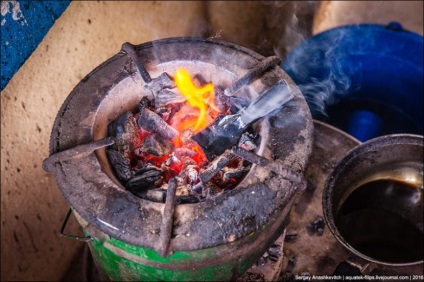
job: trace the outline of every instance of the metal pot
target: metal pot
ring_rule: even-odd
[[[340,243],[351,252],[351,257],[346,261],[364,274],[374,273],[395,274],[422,274],[423,264],[423,137],[416,135],[403,135],[384,136],[370,140],[354,148],[340,161],[327,180],[323,194],[323,210],[329,229]]]

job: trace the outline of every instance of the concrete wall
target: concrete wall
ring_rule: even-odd
[[[52,176],[42,170],[41,163],[48,155],[48,142],[54,119],[61,105],[76,84],[95,67],[119,51],[122,44],[127,41],[136,44],[171,36],[215,36],[247,46],[264,54],[285,54],[295,42],[307,36],[310,32],[306,23],[315,7],[313,2],[299,3],[267,1],[243,3],[229,2],[129,2],[73,1],[68,8],[58,20],[35,51],[11,80],[1,95],[1,280],[33,280],[44,281],[60,279],[75,256],[80,254],[83,244],[58,237],[58,232],[68,207]],[[69,227],[68,233],[79,233],[78,225],[74,221]]]
[[[406,29],[417,33],[423,35],[423,15],[424,1],[323,1],[320,6],[314,19],[313,34],[315,34],[334,27],[351,24],[366,23],[373,23],[386,25],[390,22],[395,21],[399,22]]]

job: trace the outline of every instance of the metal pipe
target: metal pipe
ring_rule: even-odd
[[[172,233],[173,220],[175,204],[175,198],[177,186],[177,182],[175,178],[171,178],[168,182],[168,185],[164,210],[163,212],[160,233],[158,252],[162,257],[168,256],[168,250]]]
[[[253,80],[257,78],[257,76],[261,74],[269,68],[280,64],[281,63],[281,59],[275,56],[271,56],[266,58],[259,62],[256,66],[251,69],[243,76],[239,79],[234,82],[230,87],[225,89],[224,91],[224,95],[229,96],[231,96],[241,88],[246,85],[250,84]]]

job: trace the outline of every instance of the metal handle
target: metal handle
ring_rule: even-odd
[[[89,236],[83,237],[79,236],[69,235],[65,233],[64,232],[65,229],[70,216],[72,212],[72,208],[69,208],[69,210],[62,224],[59,235],[68,239],[73,240],[85,242],[89,242],[93,240],[93,238]]]

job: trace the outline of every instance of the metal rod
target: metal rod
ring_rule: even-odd
[[[56,163],[88,156],[91,153],[101,148],[111,145],[115,143],[114,137],[106,137],[108,138],[101,139],[87,144],[79,145],[70,149],[59,152],[52,155],[48,158],[43,161],[43,169],[48,172],[52,172]]]
[[[146,84],[152,81],[152,79],[150,75],[145,68],[139,59],[134,48],[135,46],[127,42],[122,45],[122,50],[124,50],[130,57],[135,65],[138,72]]]
[[[168,182],[168,186],[164,210],[163,212],[161,225],[159,242],[158,253],[163,257],[167,256],[172,233],[173,221],[174,212],[175,204],[175,198],[177,186],[177,182],[175,178],[171,178]]]
[[[242,77],[236,81],[229,87],[224,90],[224,95],[229,96],[231,96],[241,88],[246,85],[250,84],[253,80],[257,78],[257,76],[261,74],[269,68],[277,65],[281,63],[281,59],[275,56],[271,56],[266,58],[259,62],[256,66],[251,69]]]
[[[64,237],[71,240],[75,240],[85,242],[89,242],[93,240],[93,238],[89,236],[85,237],[70,235],[64,233],[64,231],[67,225],[67,223],[72,212],[72,208],[69,208],[69,210],[62,224],[59,235],[62,237]]]

